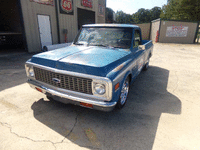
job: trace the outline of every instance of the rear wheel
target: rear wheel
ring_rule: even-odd
[[[126,103],[127,101],[129,90],[129,77],[127,77],[122,86],[122,87],[119,99],[117,104],[117,108],[121,109]]]
[[[150,57],[149,59],[148,57],[148,60],[144,67],[143,68],[144,71],[148,70],[149,66]]]

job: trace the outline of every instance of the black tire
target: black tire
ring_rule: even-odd
[[[150,57],[149,59],[148,57],[148,61],[143,68],[144,71],[148,70],[149,66]]]
[[[49,96],[48,96],[46,96],[48,100],[53,101],[55,100],[51,97]]]
[[[127,101],[128,97],[130,84],[130,80],[128,76],[124,82],[123,81],[122,89],[121,90],[119,99],[117,103],[116,107],[119,109],[123,108]]]

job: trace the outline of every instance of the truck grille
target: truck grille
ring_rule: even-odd
[[[92,81],[93,80],[84,78],[72,76],[58,73],[56,73],[46,70],[34,67],[34,71],[36,80],[52,85],[57,87],[69,90],[84,93],[93,95],[92,94]]]

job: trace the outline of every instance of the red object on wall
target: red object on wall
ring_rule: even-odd
[[[65,43],[67,43],[68,42],[67,35],[66,33],[65,35]]]
[[[72,10],[72,1],[70,0],[62,0],[61,3],[62,8],[66,11],[69,12],[73,11]]]
[[[92,0],[82,0],[81,4],[86,7],[92,8]]]
[[[159,33],[159,29],[156,34],[156,37],[155,42],[158,42]]]

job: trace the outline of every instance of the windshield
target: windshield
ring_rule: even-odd
[[[127,49],[131,47],[132,33],[132,29],[130,28],[83,28],[77,37],[74,42],[74,44],[80,45],[95,46],[99,46],[110,47]]]

